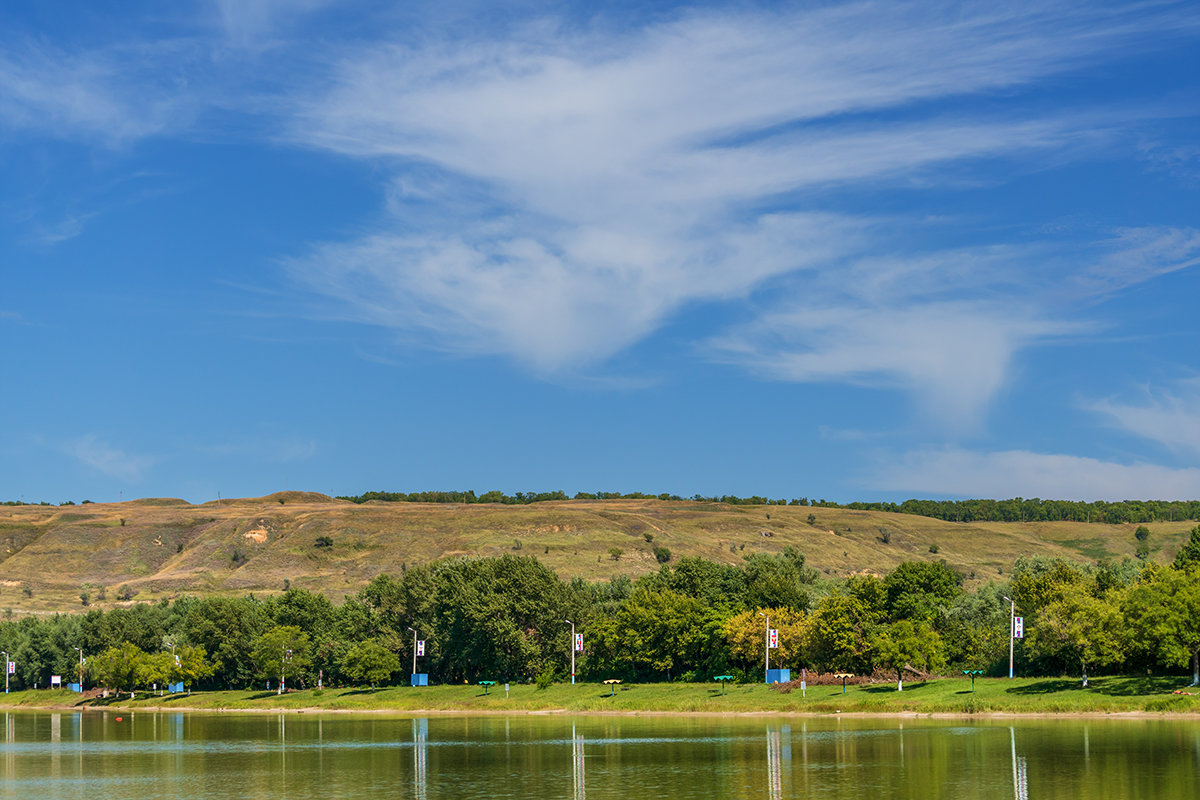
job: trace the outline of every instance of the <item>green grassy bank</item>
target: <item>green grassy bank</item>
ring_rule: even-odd
[[[608,687],[596,684],[557,685],[541,690],[529,685],[512,685],[507,695],[502,684],[491,688],[486,695],[480,686],[389,687],[376,690],[349,689],[303,690],[280,695],[263,691],[226,691],[160,696],[140,693],[134,700],[87,698],[65,691],[22,691],[0,696],[0,708],[81,707],[135,709],[391,711],[401,713],[432,712],[476,712],[755,713],[1003,713],[1026,714],[1121,713],[1135,712],[1200,714],[1200,695],[1172,694],[1173,690],[1200,691],[1186,688],[1186,678],[1111,677],[1092,679],[1089,689],[1081,689],[1076,679],[978,679],[973,693],[968,678],[907,683],[903,692],[896,692],[894,683],[848,687],[843,695],[841,686],[811,686],[803,697],[799,690],[784,694],[760,684],[728,686],[724,695],[717,684],[647,684],[618,686],[614,695]]]

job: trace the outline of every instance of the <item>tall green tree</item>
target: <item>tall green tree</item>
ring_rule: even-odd
[[[909,619],[931,621],[962,593],[962,576],[946,565],[938,562],[908,561],[900,564],[885,577],[884,582],[888,612],[893,619]]]
[[[1154,579],[1135,585],[1125,598],[1125,613],[1135,639],[1144,643],[1163,665],[1175,667],[1186,666],[1190,659],[1193,675],[1192,686],[1200,685],[1200,567],[1184,570],[1169,569],[1160,571]]]
[[[841,671],[861,674],[870,672],[872,665],[871,652],[873,639],[880,620],[875,610],[859,597],[839,593],[824,598],[819,604],[813,615],[811,660],[822,671]]]
[[[1200,566],[1200,524],[1190,531],[1188,542],[1181,548],[1172,565],[1176,570],[1185,570]]]
[[[270,680],[279,680],[283,683],[306,681],[312,664],[311,657],[311,643],[309,635],[295,626],[276,626],[259,637],[254,643],[253,658],[260,677]]]
[[[120,645],[113,646],[92,657],[88,666],[90,677],[95,681],[114,691],[131,690],[138,685],[139,672],[146,655],[140,648],[133,644],[127,642]]]
[[[897,691],[903,691],[903,670],[907,667],[919,668],[926,673],[943,668],[945,664],[943,644],[941,638],[928,623],[902,619],[888,625],[879,627],[876,631],[872,642],[876,664],[897,672]]]
[[[401,669],[401,664],[395,653],[389,650],[377,640],[369,639],[355,643],[347,652],[342,660],[342,672],[355,684],[368,684],[373,688],[378,684],[385,683],[392,675]]]
[[[1040,611],[1030,637],[1030,649],[1036,654],[1076,661],[1081,669],[1083,686],[1088,687],[1088,670],[1090,666],[1108,665],[1119,660],[1123,653],[1124,620],[1119,607],[1106,599],[1099,599],[1077,591],[1065,595]]]

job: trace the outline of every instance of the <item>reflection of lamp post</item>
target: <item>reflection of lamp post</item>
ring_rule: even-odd
[[[569,620],[563,620],[571,626],[570,651],[571,653],[571,684],[575,685],[575,650],[576,646],[575,629],[574,623]]]
[[[81,693],[83,689],[83,679],[84,659],[82,653],[82,649],[79,647],[75,647],[79,654],[79,665],[78,669],[79,677],[79,689]]]
[[[769,615],[763,612],[758,612],[759,616],[764,616],[766,620],[765,643],[764,641],[765,646],[764,650],[765,654],[765,681],[769,683],[769,660],[770,638],[770,622]]]
[[[1015,631],[1015,601],[1005,595],[1003,599],[1010,602],[1010,644],[1009,677],[1011,680],[1014,676],[1014,653]]]

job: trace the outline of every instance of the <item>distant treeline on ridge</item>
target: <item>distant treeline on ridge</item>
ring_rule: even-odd
[[[360,504],[372,501],[388,502],[528,505],[541,502],[579,500],[642,500],[685,501],[742,506],[802,506],[903,513],[956,522],[1032,522],[1063,521],[1113,524],[1200,520],[1200,500],[1152,500],[1096,501],[1090,502],[1017,498],[1007,499],[930,500],[912,499],[901,502],[863,502],[839,503],[825,499],[795,498],[788,499],[757,496],[742,497],[734,495],[706,496],[698,494],[687,497],[669,493],[617,492],[578,492],[571,496],[562,491],[505,493],[496,489],[478,495],[474,490],[444,491],[399,492],[371,491],[355,496],[340,496],[336,498]],[[7,506],[52,504],[9,500],[0,503]],[[58,505],[74,506],[74,501],[66,501]]]
[[[560,490],[549,492],[517,492],[511,495],[495,490],[480,494],[469,491],[382,492],[378,491],[337,498],[357,503],[372,501],[436,503],[494,503],[519,505],[550,501],[587,500],[651,499],[744,505],[775,505],[806,506],[905,513],[958,522],[987,521],[1002,522],[1057,521],[1094,522],[1111,524],[1195,520],[1200,519],[1200,501],[1129,500],[1113,502],[1099,501],[1089,502],[1016,498],[1005,500],[976,499],[962,500],[907,500],[901,503],[887,502],[853,502],[846,504],[808,498],[776,499],[760,496],[741,497],[732,495],[712,496],[695,495],[688,497],[666,493],[577,492],[573,497]]]

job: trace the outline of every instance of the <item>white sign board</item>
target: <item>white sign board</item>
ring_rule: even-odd
[[[57,675],[52,675],[50,680],[50,684],[52,687],[57,686],[61,687],[62,683],[61,676]]]

